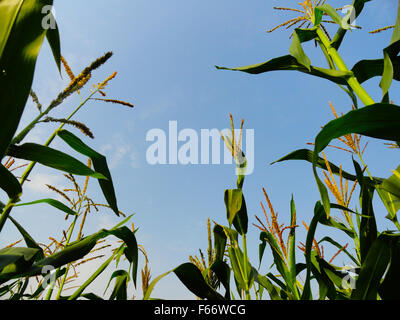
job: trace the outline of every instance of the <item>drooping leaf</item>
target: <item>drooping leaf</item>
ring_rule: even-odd
[[[310,66],[310,69],[308,69],[299,63],[296,58],[291,55],[286,55],[281,57],[275,58],[263,63],[251,65],[243,67],[235,68],[228,68],[216,66],[216,68],[222,70],[239,71],[251,74],[259,74],[274,71],[297,71],[321,78],[326,79],[338,84],[346,85],[346,79],[352,76],[352,72],[343,72],[343,71],[327,69],[314,66]]]
[[[136,238],[133,232],[129,228],[125,227],[119,227],[121,228],[116,228],[108,232],[112,235],[124,241],[126,245],[124,249],[124,254],[127,259],[131,265],[131,276],[135,286],[136,286],[136,282],[138,266],[138,246]]]
[[[26,143],[20,146],[13,145],[8,149],[8,155],[18,158],[39,163],[48,167],[73,174],[85,176],[90,176],[99,179],[107,179],[102,173],[95,172],[79,161],[65,153],[48,147],[33,143]]]
[[[291,45],[289,49],[290,54],[297,60],[297,62],[311,72],[311,62],[309,58],[305,53],[302,47],[302,43],[315,39],[317,36],[316,29],[302,29],[296,28],[293,33],[293,37]]]
[[[14,206],[16,207],[27,206],[36,204],[40,204],[44,203],[49,205],[69,215],[76,215],[76,212],[75,212],[71,209],[65,205],[61,202],[57,200],[53,199],[40,199],[42,200],[38,200],[27,203],[19,203]]]
[[[224,300],[224,297],[210,287],[204,279],[200,271],[194,264],[190,263],[185,263],[177,267],[173,271],[183,284],[194,294],[198,297],[203,299],[214,300]]]
[[[120,300],[124,301],[127,300],[127,288],[129,280],[129,274],[124,270],[117,270],[112,274],[110,278],[109,283],[114,279],[115,279],[115,284],[112,292],[109,298],[109,300]]]
[[[43,250],[39,245],[25,229],[12,217],[10,216],[7,218],[10,219],[15,226],[23,237],[28,248],[31,248],[39,250],[38,251],[36,255],[36,259],[44,259],[45,257],[43,251]]]
[[[261,264],[266,247],[267,243],[267,233],[264,231],[263,230],[260,234],[260,241],[261,241],[259,245],[259,264],[261,267]]]
[[[61,75],[61,47],[59,31],[58,24],[57,26],[56,20],[52,13],[50,11],[51,18],[53,22],[54,20],[54,28],[48,28],[46,34],[46,38],[49,44],[52,51],[55,62],[60,73]]]
[[[224,287],[226,291],[224,296],[226,300],[230,300],[230,280],[231,270],[228,264],[225,262],[221,260],[216,260],[212,265],[210,268],[213,271],[217,278]]]
[[[285,161],[294,160],[301,160],[306,161],[311,163],[313,162],[314,152],[308,149],[300,149],[295,151],[294,151],[287,155],[270,164],[273,164]],[[349,173],[344,170],[340,170],[340,168],[331,162],[327,161],[330,167],[333,174],[339,175],[341,171],[341,173],[343,178],[352,181],[357,181],[357,176]],[[318,156],[316,162],[315,166],[324,170],[328,170],[324,159]],[[367,181],[367,183],[371,183],[374,185],[381,184],[384,180],[383,178],[373,177],[373,181]]]
[[[4,166],[0,164],[0,188],[5,191],[10,199],[19,198],[22,192],[22,188],[19,182],[13,174],[6,168]]]
[[[316,171],[316,164],[318,160],[318,154],[325,149],[332,140],[351,133],[357,133],[375,138],[396,141],[400,141],[400,130],[397,129],[400,127],[400,107],[389,104],[375,104],[351,111],[345,115],[328,123],[320,132],[315,139],[315,147],[313,157],[313,169],[315,177],[321,196],[325,210],[329,216],[330,209],[328,192],[326,188],[320,180]]]
[[[372,60],[362,60],[355,64],[352,70],[354,75],[361,84],[366,81],[373,78],[378,76],[382,76],[384,71],[384,59],[376,59]],[[393,79],[400,81],[400,57],[395,57],[397,58],[392,59],[393,71]]]
[[[330,216],[329,217],[325,216],[320,218],[319,223],[323,224],[323,225],[335,228],[342,231],[346,233],[349,237],[354,238],[357,236],[355,231],[347,227],[344,223],[336,221],[335,219]]]
[[[120,215],[119,214],[116,197],[111,175],[107,163],[106,158],[102,155],[89,147],[80,139],[70,132],[66,130],[62,130],[58,132],[58,136],[71,147],[76,151],[90,158],[92,161],[95,171],[105,176],[107,180],[102,179],[98,180],[99,184],[108,203],[116,215]]]

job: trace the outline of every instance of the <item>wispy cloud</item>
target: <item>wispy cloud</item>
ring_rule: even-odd
[[[101,151],[107,158],[110,169],[114,169],[123,164],[129,162],[131,166],[135,168],[139,167],[136,153],[132,145],[131,145],[120,135],[115,135],[110,142],[104,145],[100,149]]]
[[[54,194],[54,192],[52,191],[46,186],[47,184],[55,186],[60,189],[62,189],[65,187],[61,186],[65,183],[65,179],[59,174],[57,174],[35,173],[37,174],[32,174],[29,179],[30,181],[25,184],[26,188],[33,192],[41,194]]]

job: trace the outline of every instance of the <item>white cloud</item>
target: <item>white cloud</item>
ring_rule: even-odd
[[[65,183],[65,179],[59,174],[53,174],[35,173],[37,174],[32,174],[29,179],[31,181],[27,181],[25,185],[28,190],[38,193],[47,194],[54,194],[54,192],[49,189],[46,185],[47,184],[52,185],[60,189],[65,189],[61,185]]]
[[[132,146],[128,143],[120,135],[116,135],[112,138],[112,142],[102,146],[99,151],[106,156],[110,169],[114,169],[122,164],[127,161],[130,161],[130,165],[134,168],[138,168],[139,167],[136,154]]]

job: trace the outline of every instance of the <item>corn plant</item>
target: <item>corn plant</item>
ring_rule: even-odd
[[[173,272],[186,287],[199,299],[220,300],[227,300],[234,299],[235,295],[231,289],[231,283],[232,275],[236,288],[238,298],[250,300],[253,294],[257,297],[262,297],[261,287],[269,286],[270,282],[267,278],[259,274],[249,261],[247,243],[248,217],[243,188],[247,164],[247,159],[242,150],[242,133],[244,121],[242,120],[238,138],[235,134],[233,118],[231,114],[231,133],[225,136],[221,133],[222,138],[236,163],[237,169],[237,175],[236,188],[225,190],[224,199],[226,209],[227,225],[220,224],[215,222],[211,233],[210,219],[208,222],[208,246],[207,251],[208,263],[204,258],[190,257],[190,262],[181,265],[161,275],[153,280],[143,299],[149,299],[156,284],[163,278]],[[224,293],[219,293],[221,285],[224,289]],[[201,257],[203,256],[200,249]]]
[[[360,27],[353,25],[353,18],[358,17],[370,0],[354,0],[351,9],[345,17],[340,16],[335,9],[324,0],[307,0],[300,3],[301,8],[274,7],[278,10],[300,14],[268,31],[272,32],[281,27],[291,28],[297,26],[291,34],[291,43],[288,54],[259,64],[236,68],[217,67],[217,69],[238,71],[255,74],[281,70],[297,71],[331,81],[348,94],[352,107],[347,114],[339,116],[331,104],[335,118],[324,126],[313,142],[314,149],[299,149],[274,162],[301,160],[311,163],[314,177],[321,199],[315,203],[313,218],[309,224],[303,222],[307,235],[305,242],[297,246],[295,238],[297,214],[293,198],[290,203],[290,224],[286,227],[279,223],[268,194],[263,190],[270,212],[270,220],[263,204],[262,208],[266,219],[266,224],[257,217],[260,234],[259,259],[261,264],[264,252],[268,244],[272,252],[275,268],[278,274],[269,273],[263,277],[250,263],[247,252],[248,217],[243,192],[245,157],[236,141],[232,124],[232,136],[223,137],[238,165],[238,176],[236,188],[224,191],[228,226],[216,223],[213,230],[215,251],[213,265],[206,267],[205,263],[198,267],[198,263],[186,263],[154,279],[144,297],[149,299],[152,290],[157,282],[173,271],[185,286],[200,299],[233,299],[234,295],[230,288],[230,276],[232,275],[240,299],[261,299],[264,291],[268,292],[270,299],[277,300],[297,299],[306,300],[314,299],[349,300],[399,299],[398,287],[400,283],[398,270],[400,253],[400,226],[396,215],[400,207],[400,167],[394,170],[390,178],[373,177],[363,158],[365,149],[360,143],[362,136],[383,140],[393,148],[400,148],[400,108],[390,101],[389,95],[392,82],[399,79],[398,56],[400,52],[400,1],[397,20],[394,25],[372,31],[373,34],[393,29],[393,35],[389,45],[383,49],[383,58],[359,61],[350,69],[338,52],[349,30]],[[354,174],[327,160],[324,151],[334,139],[346,145],[340,148],[351,155],[354,166]],[[328,236],[317,241],[316,232],[319,225],[325,225],[348,236],[354,246],[354,252],[348,249],[348,243],[343,245]],[[383,215],[393,223],[393,230],[378,231],[373,201],[375,192],[379,197],[388,211]],[[326,59],[327,67],[314,66],[303,48],[303,43],[313,40]],[[375,77],[381,77],[382,100],[376,102],[364,88],[363,83]],[[355,264],[354,271],[344,270],[333,263],[338,255],[343,255]],[[221,294],[208,282],[210,269],[224,287],[225,295]],[[336,247],[338,251],[327,261],[323,248],[323,242]],[[359,204],[350,210],[350,201],[358,186],[359,192]],[[304,263],[296,261],[296,247],[304,253]],[[327,24],[338,27],[336,34],[331,38]],[[314,296],[311,289],[312,279],[318,287],[318,297]],[[331,203],[328,190],[337,200]],[[289,233],[285,242],[283,235],[285,229]],[[306,272],[304,281],[299,276],[301,272]],[[323,171],[324,179],[320,179],[319,170]],[[348,279],[354,280],[354,285],[348,285]],[[336,215],[337,211],[342,213],[342,220]],[[336,184],[335,176],[340,178]]]
[[[46,29],[42,24],[43,17],[42,7],[54,4],[52,0],[0,0],[0,116],[2,123],[0,127],[0,188],[5,191],[9,199],[5,204],[1,203],[0,233],[6,223],[13,223],[25,241],[26,247],[19,247],[19,242],[0,249],[0,295],[13,299],[66,299],[73,300],[82,297],[89,299],[100,299],[95,294],[83,292],[113,261],[119,261],[123,256],[129,261],[130,272],[121,269],[114,272],[110,280],[115,279],[114,289],[109,299],[127,299],[127,284],[131,279],[135,285],[138,265],[138,246],[134,231],[123,225],[132,217],[125,218],[112,229],[103,229],[91,235],[83,236],[83,227],[90,210],[97,210],[101,205],[94,202],[86,195],[88,178],[96,179],[107,203],[103,206],[110,208],[117,216],[121,216],[110,172],[105,157],[91,148],[72,132],[65,129],[66,125],[76,128],[93,139],[91,131],[86,125],[73,119],[80,109],[92,101],[117,103],[133,107],[130,103],[117,100],[104,98],[106,88],[118,73],[114,73],[106,79],[94,85],[85,98],[83,91],[91,79],[94,72],[112,57],[111,51],[94,61],[76,77],[62,55],[58,28],[54,18],[54,26]],[[61,240],[54,240],[48,245],[44,246],[33,239],[27,230],[12,217],[13,208],[24,206],[31,207],[34,215],[34,205],[39,203],[46,204],[64,213],[73,220]],[[57,67],[61,73],[63,66],[71,81],[68,86],[45,108],[40,104],[38,96],[31,90],[37,57],[45,37],[50,45]],[[28,203],[22,203],[23,187],[29,180],[29,176],[37,163],[64,172],[73,185],[71,189],[66,191],[50,186],[58,195],[62,195],[67,204],[55,199],[41,199]],[[68,296],[63,294],[66,285],[71,279],[71,272],[77,265],[88,261],[88,254],[100,249],[98,245],[108,236],[114,236],[122,241],[119,245],[93,275]],[[58,123],[59,127],[49,137],[43,145],[23,142],[34,127],[43,123]],[[79,94],[81,102],[71,114],[61,119],[50,117],[50,113],[75,93]],[[36,103],[38,114],[25,128],[17,132],[19,124],[29,97]],[[89,159],[88,165],[65,153],[50,147],[54,139],[59,139],[73,150]],[[19,178],[13,175],[15,159],[20,159],[28,162]],[[37,289],[30,293],[25,292],[35,278],[39,283]],[[48,267],[55,271],[51,276],[56,280],[47,285],[42,285],[50,275]],[[75,177],[83,177],[85,181],[84,188],[79,187]],[[71,199],[67,194],[70,190],[77,194],[77,199]],[[47,293],[43,295],[45,288]]]
[[[389,45],[383,49],[383,58],[372,60],[361,60],[350,69],[339,52],[340,47],[349,30],[355,27],[351,18],[359,16],[370,0],[354,0],[350,12],[344,17],[340,16],[335,9],[325,1],[317,0],[307,0],[300,3],[301,9],[276,7],[277,10],[293,12],[301,15],[289,20],[270,30],[271,32],[281,27],[289,28],[298,25],[291,35],[292,41],[288,54],[263,63],[237,68],[216,67],[219,69],[232,70],[255,74],[279,70],[293,70],[328,80],[336,84],[347,93],[353,106],[352,110],[325,125],[314,140],[314,150],[302,149],[295,151],[275,162],[294,160],[304,160],[312,163],[313,173],[321,198],[315,205],[314,216],[309,226],[305,246],[306,278],[300,299],[312,299],[311,288],[311,278],[317,279],[320,290],[320,299],[391,299],[399,297],[397,287],[399,283],[396,268],[399,263],[400,226],[398,222],[400,176],[398,168],[393,171],[393,175],[387,179],[374,177],[364,162],[359,144],[359,135],[387,141],[395,146],[399,146],[400,108],[390,101],[389,95],[392,82],[399,79],[398,56],[400,49],[400,7],[395,25],[375,30],[372,34],[393,28],[393,34]],[[344,232],[355,242],[356,254],[350,258],[357,264],[355,288],[343,288],[343,275],[339,274],[337,267],[324,260],[315,249],[315,232],[320,223]],[[320,156],[327,146],[335,139],[342,139],[351,149],[355,174],[351,174]],[[360,189],[360,212],[348,208],[348,202],[329,177],[335,175],[356,183]],[[373,204],[373,197],[375,193],[380,197],[387,211],[384,215],[393,223],[394,230],[378,232]],[[304,50],[302,44],[309,41],[314,41],[326,59],[327,67],[314,66]],[[362,84],[373,77],[381,77],[380,87],[382,91],[382,99],[376,103],[364,88]],[[345,213],[346,223],[339,223],[334,217],[332,211],[337,209]],[[336,25],[338,29],[334,37],[330,37],[326,24]],[[345,253],[345,248],[332,239],[323,239],[335,245]],[[332,204],[329,198],[328,189],[332,191],[338,203]],[[322,169],[325,176],[325,186],[316,169]],[[356,224],[351,220],[355,216]]]

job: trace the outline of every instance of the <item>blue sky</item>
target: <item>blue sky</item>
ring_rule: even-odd
[[[198,254],[198,248],[207,249],[206,221],[208,217],[222,224],[226,223],[223,190],[235,187],[234,167],[227,165],[148,165],[145,156],[150,143],[145,140],[147,131],[157,128],[167,131],[169,121],[178,121],[178,130],[189,128],[196,130],[228,127],[231,112],[238,127],[241,119],[245,118],[245,127],[255,131],[255,171],[246,178],[244,189],[250,222],[255,222],[254,214],[261,216],[262,187],[265,187],[282,222],[288,222],[291,194],[296,202],[299,225],[302,220],[309,222],[319,196],[309,163],[296,162],[268,165],[273,161],[313,141],[321,126],[333,118],[329,105],[330,100],[339,112],[347,112],[352,106],[342,89],[324,80],[316,79],[294,72],[277,72],[255,76],[242,73],[216,70],[215,65],[234,67],[262,62],[288,53],[290,32],[281,30],[268,35],[265,31],[296,15],[272,10],[273,5],[295,7],[298,1],[213,1],[153,0],[139,1],[72,0],[54,2],[62,40],[62,53],[76,73],[107,51],[114,51],[114,57],[94,75],[92,81],[98,83],[116,70],[119,74],[106,91],[109,98],[116,98],[134,103],[134,109],[92,101],[75,118],[85,123],[92,129],[96,139],[82,138],[95,149],[104,153],[108,158],[121,211],[135,214],[133,221],[138,228],[137,239],[148,251],[153,278],[187,261],[189,255]],[[368,4],[363,15],[356,22],[364,28],[348,34],[340,52],[350,68],[359,59],[382,58],[382,50],[390,41],[391,31],[373,36],[366,31],[395,23],[396,0],[385,0]],[[46,44],[39,58],[33,86],[43,105],[50,102],[68,81],[60,79]],[[49,234],[65,227],[60,217],[44,206],[36,206],[37,213],[21,208],[14,213],[35,237],[45,242]],[[369,143],[365,158],[373,175],[387,178],[398,165],[393,153],[379,141],[368,139]],[[42,198],[49,193],[42,185],[48,182],[61,186],[65,181],[59,173],[37,166],[23,200]],[[193,298],[174,276],[170,275],[159,283],[153,294],[161,298]],[[109,227],[121,221],[109,211],[90,217],[86,235],[101,227]],[[329,150],[329,159],[352,172],[351,157],[346,153]],[[249,246],[253,264],[258,262],[258,230],[250,225]],[[314,65],[325,66],[321,54],[311,42],[304,46]],[[74,96],[55,111],[54,117],[68,115],[80,99]],[[41,125],[32,132],[31,141],[43,141],[52,130]],[[379,79],[374,79],[365,84],[375,99],[380,100]],[[0,236],[2,243],[18,237],[9,225]],[[36,113],[33,104],[29,102],[21,127]],[[378,206],[378,222],[381,229],[391,226],[384,220],[384,211]],[[90,190],[99,201],[103,201],[97,185],[92,182]],[[273,258],[268,251],[265,257],[263,270],[268,270]],[[398,84],[395,82],[391,99],[398,103]],[[305,233],[302,227],[298,229],[298,241],[305,241]],[[350,1],[329,1],[335,7],[346,5]],[[53,147],[65,148],[59,141]],[[329,231],[321,228],[321,235]]]

